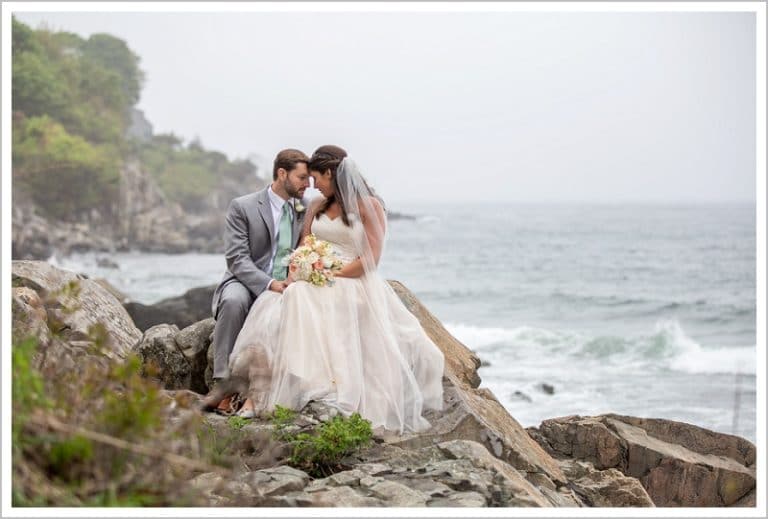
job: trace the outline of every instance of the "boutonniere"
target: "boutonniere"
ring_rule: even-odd
[[[294,208],[296,212],[297,213],[301,213],[305,211],[306,210],[305,206],[303,206],[299,200],[296,200],[295,205],[294,203]]]

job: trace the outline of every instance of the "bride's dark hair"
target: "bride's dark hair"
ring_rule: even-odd
[[[330,168],[334,190],[334,194],[327,198],[323,204],[316,210],[315,216],[323,214],[334,201],[338,202],[341,210],[341,217],[344,224],[350,227],[348,213],[345,203],[344,196],[340,196],[340,189],[338,170],[343,160],[347,157],[347,153],[343,148],[333,145],[325,145],[318,148],[313,154],[308,164],[309,171],[317,171],[323,173]],[[364,178],[360,176],[361,185],[357,193],[367,193],[376,198],[381,204],[383,209],[386,210],[383,201],[369,185]],[[355,213],[359,212],[359,208],[353,208],[351,212]],[[344,185],[348,188],[349,184],[345,182]]]
[[[332,182],[334,189],[334,193],[338,193],[339,188],[337,178],[337,170],[343,158],[347,157],[347,153],[343,148],[333,145],[322,145],[312,155],[308,164],[309,171],[318,171],[322,173],[330,169],[332,177]],[[347,212],[342,199],[335,194],[327,198],[323,204],[317,209],[316,216],[323,214],[334,201],[338,201],[341,211],[342,222],[349,227]]]

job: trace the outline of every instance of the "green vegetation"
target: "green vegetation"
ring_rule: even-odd
[[[78,135],[95,144],[119,142],[129,121],[128,110],[138,99],[143,77],[138,65],[139,59],[123,41],[106,34],[95,34],[86,40],[72,33],[34,30],[13,18],[12,23],[12,81],[13,111],[26,117],[47,116],[61,124],[69,134]]]
[[[34,30],[13,18],[12,23],[13,175],[14,187],[25,193],[50,217],[66,220],[81,220],[94,208],[103,216],[109,217],[118,194],[122,139],[129,122],[129,109],[138,98],[143,76],[138,67],[138,59],[121,40],[105,34],[96,34],[85,40],[74,34]]]
[[[271,422],[277,431],[282,431],[293,422],[297,414],[295,410],[278,405],[276,405],[271,418]]]
[[[143,144],[138,150],[142,163],[154,176],[163,192],[167,194],[170,200],[177,202],[186,210],[192,212],[200,211],[210,204],[208,197],[219,182],[228,179],[238,185],[247,185],[254,177],[256,169],[250,161],[229,161],[225,155],[219,152],[206,150],[199,141],[194,140],[185,148],[179,138],[173,135],[161,134],[153,137],[151,141]]]
[[[368,446],[372,439],[371,422],[364,419],[357,413],[353,413],[349,418],[338,415],[307,432],[298,430],[293,424],[295,412],[277,405],[271,420],[275,430],[275,438],[288,443],[293,450],[289,460],[290,464],[305,471],[314,477],[326,477],[339,469],[341,460],[356,450]]]
[[[195,441],[198,425],[192,421],[182,421],[173,427],[167,415],[168,401],[161,397],[155,384],[138,376],[136,358],[132,357],[124,365],[118,364],[106,375],[94,365],[88,365],[82,374],[42,381],[42,375],[32,367],[30,356],[37,343],[32,339],[14,344],[13,353],[13,506],[192,506],[201,503],[178,481],[193,477],[193,471],[208,466],[203,460],[215,462],[216,456]]]
[[[178,481],[193,477],[196,471],[223,470],[213,466],[217,456],[198,441],[201,417],[195,412],[183,413],[171,421],[171,402],[155,381],[141,376],[142,365],[137,355],[131,355],[123,361],[108,360],[102,352],[107,336],[104,326],[92,326],[87,337],[79,337],[79,342],[88,341],[92,346],[78,354],[56,343],[66,342],[67,329],[56,324],[55,319],[48,322],[52,338],[51,344],[41,345],[36,337],[14,337],[12,349],[12,451],[13,467],[12,498],[14,506],[190,506],[202,504],[200,498]],[[66,296],[78,293],[79,285],[68,285],[46,298],[46,306],[68,313],[77,307]],[[177,400],[175,407],[184,407],[184,400]],[[57,351],[39,356],[45,349]],[[67,368],[73,361],[78,369]]]
[[[234,430],[241,430],[246,424],[250,423],[250,419],[235,415],[228,417],[228,426]]]
[[[107,34],[94,34],[86,39],[72,33],[33,29],[13,18],[12,23],[12,82],[13,136],[12,157],[14,189],[29,199],[49,218],[66,221],[83,221],[95,218],[107,223],[116,221],[121,171],[127,159],[137,160],[154,177],[169,200],[180,203],[187,211],[196,212],[211,207],[210,193],[225,180],[241,185],[253,181],[256,168],[249,160],[231,161],[221,152],[205,150],[197,139],[185,146],[174,135],[156,135],[146,142],[128,137],[132,111],[140,96],[144,75],[139,66],[139,57],[133,53],[124,41]]]
[[[51,403],[45,393],[43,379],[39,372],[32,367],[31,359],[38,346],[36,338],[26,338],[14,343],[12,350],[12,396],[14,407],[12,426],[12,443],[14,447],[14,460],[16,452],[15,446],[19,445],[22,439],[21,433],[28,420],[30,412],[35,409],[47,409],[51,407]]]

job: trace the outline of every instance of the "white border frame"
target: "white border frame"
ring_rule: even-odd
[[[2,517],[142,517],[146,515],[161,517],[297,517],[354,517],[362,515],[373,517],[417,516],[422,517],[464,517],[469,515],[487,517],[650,517],[764,517],[766,509],[766,468],[765,463],[766,409],[766,166],[766,5],[762,2],[453,2],[449,3],[429,2],[294,2],[290,3],[268,2],[261,3],[85,2],[8,2],[2,4],[2,150],[2,345],[2,414]],[[149,510],[130,508],[11,508],[10,417],[11,397],[10,344],[11,260],[10,256],[11,228],[11,101],[10,96],[11,14],[17,12],[70,11],[113,12],[438,12],[754,12],[756,17],[756,229],[757,383],[757,508],[751,509],[667,508],[663,509],[567,508],[537,509],[421,509],[413,508],[361,509],[201,508],[153,508]]]

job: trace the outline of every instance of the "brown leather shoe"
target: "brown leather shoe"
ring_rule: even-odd
[[[216,410],[222,401],[221,395],[211,392],[200,402],[200,410],[204,412],[212,412]]]
[[[229,411],[230,407],[232,403],[232,395],[227,395],[229,396],[226,396],[220,401],[216,407],[216,410],[219,411],[225,412]]]
[[[215,380],[212,388],[208,394],[202,401],[200,407],[203,412],[215,412],[223,414],[233,414],[242,403],[241,399],[238,395],[247,389],[247,382],[240,378],[232,378],[228,379]]]
[[[208,412],[215,411],[226,396],[224,389],[224,385],[222,380],[214,380],[212,387],[207,395],[203,399],[200,404],[201,411]]]

